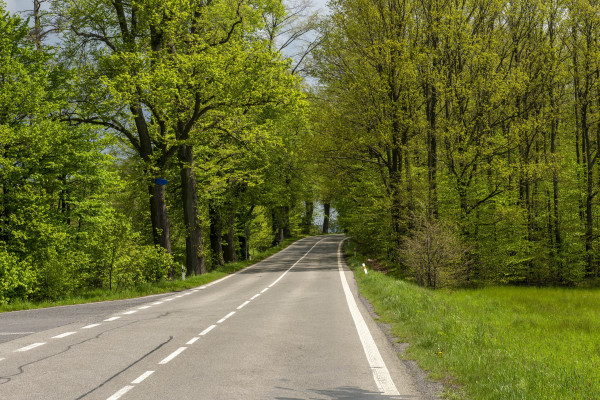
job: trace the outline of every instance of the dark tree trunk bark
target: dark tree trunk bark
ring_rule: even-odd
[[[182,186],[182,201],[184,221],[186,233],[186,264],[187,274],[193,274],[198,275],[206,273],[206,269],[203,251],[203,245],[202,230],[198,222],[198,202],[194,169],[194,163],[192,147],[185,145],[181,145],[179,149],[178,154],[180,165],[180,171]]]
[[[172,253],[170,237],[170,223],[167,211],[165,196],[166,189],[164,185],[160,185],[152,182],[149,186],[152,228],[154,244],[163,247],[169,255]],[[169,277],[173,279],[174,273],[171,266],[169,273]]]
[[[212,262],[213,266],[223,266],[224,264],[222,242],[222,223],[221,216],[219,211],[216,207],[213,202],[210,202],[209,207],[210,231],[210,242],[211,246]]]
[[[249,236],[250,234],[249,229],[245,229],[243,235],[238,235],[239,249],[239,260],[248,260],[249,258]]]
[[[314,210],[314,202],[312,201],[306,201],[305,204],[305,213],[302,224],[303,228],[302,233],[305,234],[310,234],[312,225]]]
[[[274,238],[272,244],[273,246],[277,246],[287,238],[291,237],[291,233],[289,225],[289,206],[279,206],[271,211],[272,217],[272,231]]]
[[[224,258],[225,262],[237,262],[237,257],[235,249],[235,208],[231,207],[230,214],[228,220],[228,227],[226,237],[226,245],[223,250],[224,250]]]
[[[428,193],[429,213],[438,219],[438,207],[437,184],[437,150],[436,127],[437,90],[433,85],[426,85],[426,91],[427,102],[426,107],[427,119],[429,124],[429,128],[427,132],[428,160],[428,184],[429,182]]]
[[[324,203],[324,215],[323,228],[322,232],[326,234],[329,233],[330,212],[330,207],[331,207],[330,203]]]

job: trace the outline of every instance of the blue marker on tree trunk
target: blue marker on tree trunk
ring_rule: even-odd
[[[165,179],[161,178],[157,178],[156,177],[155,182],[157,185],[161,185],[163,186],[167,184],[169,182]]]

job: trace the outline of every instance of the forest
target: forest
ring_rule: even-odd
[[[395,275],[431,288],[493,284],[544,285],[595,285],[600,271],[600,164],[600,4],[591,0],[418,0],[330,0],[327,11],[314,11],[307,2],[272,0],[32,0],[29,13],[11,14],[0,0],[0,301],[57,299],[90,288],[115,290],[176,277],[183,265],[187,275],[199,275],[295,236],[327,232],[329,210],[337,212],[339,229],[352,237],[357,247]],[[325,208],[325,227],[314,225],[317,206]]]

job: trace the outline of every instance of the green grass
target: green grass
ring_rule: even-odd
[[[372,302],[383,321],[392,324],[393,334],[410,344],[407,356],[418,361],[423,368],[432,372],[432,377],[450,382],[449,398],[464,399],[600,399],[600,290],[585,289],[509,287],[492,287],[480,289],[432,291],[371,271],[365,276],[360,265],[365,260],[350,256],[349,262],[354,270],[362,294]]]
[[[148,284],[140,285],[134,288],[115,291],[110,291],[107,289],[95,289],[87,290],[72,296],[54,301],[35,302],[23,301],[16,301],[8,304],[0,305],[0,313],[5,312],[69,305],[89,303],[93,302],[126,299],[156,294],[179,291],[203,285],[221,278],[227,275],[238,271],[262,260],[276,253],[291,244],[298,239],[288,239],[282,243],[279,247],[273,247],[257,254],[252,254],[252,260],[241,261],[234,263],[229,263],[224,266],[206,274],[188,277],[185,281],[178,279],[172,280],[164,280],[155,284]]]

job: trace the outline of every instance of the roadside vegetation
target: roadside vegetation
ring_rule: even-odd
[[[49,301],[30,301],[18,300],[5,304],[0,304],[0,312],[17,311],[22,310],[88,303],[100,301],[120,300],[150,295],[184,290],[200,286],[219,279],[243,269],[264,259],[282,250],[298,239],[286,239],[277,246],[252,254],[251,259],[229,263],[205,274],[188,277],[184,280],[178,279],[163,279],[154,283],[143,283],[127,288],[112,290],[98,288],[79,291],[71,295]]]
[[[372,270],[365,274],[362,269],[363,256],[349,256],[347,261],[354,271],[362,295],[372,303],[382,322],[391,324],[393,334],[401,342],[410,343],[405,356],[417,360],[421,367],[431,372],[431,377],[446,382],[448,389],[446,398],[461,399],[594,399],[600,392],[600,346],[597,339],[600,328],[600,289],[548,288],[494,286],[475,289],[433,290]]]

